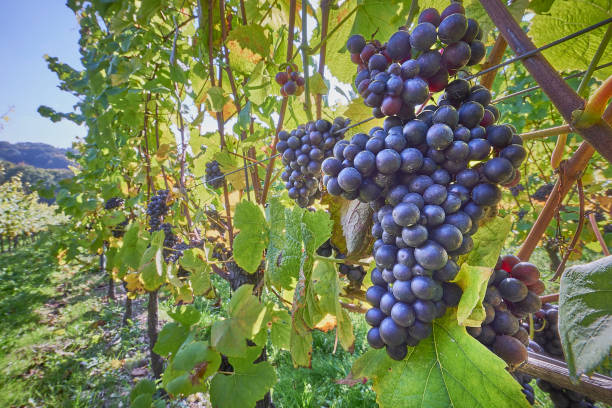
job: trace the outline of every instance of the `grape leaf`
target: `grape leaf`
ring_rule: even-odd
[[[275,370],[269,362],[265,361],[254,364],[252,363],[260,354],[261,348],[253,347],[248,350],[247,356],[243,358],[236,358],[230,357],[229,362],[235,370],[230,374],[217,373],[213,378],[210,387],[210,396],[213,407],[226,408],[242,407],[246,408],[253,407],[258,400],[262,399],[269,390],[276,383],[276,377]]]
[[[608,256],[590,263],[569,267],[563,274],[560,284],[559,313],[559,332],[571,377],[577,379],[583,374],[589,374],[610,355],[612,347],[612,303],[609,298],[612,291],[612,256]]]
[[[154,352],[162,356],[167,356],[171,354],[175,354],[188,336],[188,329],[178,323],[170,322],[165,325],[160,332],[156,343],[153,349]]]
[[[407,357],[402,361],[390,360],[384,349],[368,351],[353,363],[352,378],[367,377],[373,379],[373,387],[377,395],[377,402],[381,408],[392,407],[403,407],[444,408],[451,407],[514,408],[530,406],[521,391],[521,387],[505,369],[505,363],[467,333],[464,327],[457,325],[454,313],[449,312],[444,317],[433,322],[433,331],[430,337],[421,341],[417,347],[409,347]]]
[[[350,0],[330,12],[329,21],[329,27],[335,27],[342,24],[332,36],[328,37],[327,45],[328,55],[328,66],[332,74],[339,80],[346,83],[351,82],[356,72],[356,67],[350,60],[350,56],[345,47],[346,39],[353,34],[362,34],[366,39],[377,38],[383,43],[401,26],[405,23],[410,8],[411,0],[376,0],[362,1]]]
[[[319,298],[319,302],[322,313],[326,313],[334,316],[336,321],[336,327],[340,344],[346,350],[350,350],[353,346],[355,340],[350,319],[341,306],[339,302],[339,296],[341,289],[338,274],[334,263],[325,261],[318,261],[313,273],[313,279],[316,283],[315,288]]]
[[[538,14],[531,21],[528,33],[532,38],[537,48],[612,16],[612,3],[607,0],[569,0],[554,2],[546,14]],[[558,46],[547,49],[542,53],[552,65],[560,71],[582,70],[589,65],[602,39],[607,27],[604,26],[570,40]],[[594,72],[593,77],[603,80],[612,74],[612,66]],[[610,62],[604,56],[601,63]]]
[[[324,199],[322,203],[327,204],[328,210],[334,222],[331,236],[331,240],[334,245],[351,260],[357,260],[369,255],[370,249],[373,239],[370,232],[372,223],[372,210],[368,204],[362,203],[357,200],[348,201],[346,200],[340,200],[330,197]]]
[[[270,227],[269,234],[269,242],[266,254],[266,270],[265,274],[267,284],[280,288],[292,288],[295,283],[299,270],[302,251],[301,226],[302,222],[303,210],[296,207],[292,210],[284,207],[276,197],[270,200],[268,208],[268,222]]]
[[[510,217],[498,217],[492,219],[480,227],[477,232],[473,235],[474,247],[470,253],[460,259],[461,268],[454,281],[464,290],[457,311],[457,318],[460,325],[473,326],[479,326],[485,316],[484,309],[482,305],[489,278],[497,261],[498,257],[512,225]]]
[[[268,231],[266,221],[259,207],[255,204],[249,201],[244,200],[236,206],[234,218],[235,227],[241,231],[235,238],[233,243],[234,257],[237,264],[249,273],[254,273],[258,268],[261,263],[262,253],[266,246]]]
[[[182,305],[177,308],[176,311],[167,311],[168,315],[175,321],[187,327],[189,327],[195,324],[200,320],[201,314],[193,305]]]
[[[213,324],[211,334],[211,345],[220,352],[226,355],[231,356],[243,357],[246,352],[246,339],[251,339],[261,330],[266,314],[266,310],[255,296],[252,295],[253,285],[243,285],[232,295],[228,309],[230,318],[223,320],[217,321]]]

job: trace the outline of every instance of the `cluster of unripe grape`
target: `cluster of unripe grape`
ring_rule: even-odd
[[[221,170],[220,165],[216,160],[205,163],[205,179],[206,183],[210,188],[214,189],[221,188],[224,183],[223,174]]]
[[[343,263],[338,266],[338,271],[342,276],[346,276],[347,279],[353,284],[360,286],[366,274],[364,267],[359,265],[354,265]],[[336,248],[332,245],[330,240],[328,240],[318,248],[316,252],[320,256],[327,257],[331,257],[333,254],[335,258],[340,259],[344,259],[345,255],[340,253]]]
[[[530,345],[531,349],[536,352],[543,354],[547,354],[558,359],[565,360],[562,348],[558,327],[558,306],[547,303],[542,305],[542,308],[533,315],[534,333],[534,338]],[[543,391],[549,394],[551,400],[556,408],[595,408],[594,401],[579,393],[555,385],[541,379],[537,379],[536,384]],[[523,327],[529,330],[529,321],[523,321]]]
[[[281,94],[284,98],[290,95],[300,96],[304,91],[304,86],[305,82],[304,78],[300,75],[295,64],[288,64],[285,71],[281,71],[277,73],[275,77],[275,81],[281,86]]]
[[[374,117],[392,116],[397,115],[405,120],[413,119],[415,106],[425,103],[429,97],[429,92],[439,92],[449,84],[449,77],[455,75],[461,68],[479,63],[485,55],[486,50],[482,38],[482,33],[477,20],[465,18],[465,10],[461,4],[453,3],[440,14],[433,8],[426,9],[420,15],[416,26],[411,33],[405,27],[393,34],[384,45],[375,40],[368,43],[362,35],[353,35],[348,40],[346,46],[351,55],[351,60],[358,65],[358,72],[354,84],[367,106],[371,107]]]
[[[521,326],[520,320],[539,310],[542,304],[538,295],[543,292],[544,284],[539,278],[541,273],[533,263],[523,262],[513,255],[505,255],[499,259],[489,280],[483,303],[485,318],[480,327],[467,328],[469,333],[512,366],[522,363],[527,357],[527,348],[530,342],[528,330]]]
[[[342,139],[344,135],[343,128],[348,124],[348,120],[341,118],[335,118],[333,124],[322,119],[302,125],[290,132],[281,131],[278,136],[279,140],[276,146],[277,151],[282,154],[282,162],[285,168],[281,176],[289,195],[300,207],[304,208],[313,204],[314,200],[321,197],[321,191],[319,187],[321,176],[321,164],[326,157],[330,157],[333,153],[333,148],[337,141]]]

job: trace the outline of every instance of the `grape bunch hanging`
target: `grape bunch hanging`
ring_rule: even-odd
[[[363,266],[344,263],[340,263],[338,269],[339,275],[346,277],[351,284],[360,287],[365,276],[366,272]],[[331,257],[332,255],[337,259],[342,259],[346,258],[346,255],[341,253],[337,248],[332,245],[331,240],[328,240],[317,249],[317,255],[325,257]]]
[[[542,305],[541,309],[534,313],[534,338],[530,345],[533,351],[543,354],[546,354],[558,359],[565,360],[562,348],[558,326],[558,306],[546,303]],[[556,408],[595,408],[594,401],[583,395],[574,391],[557,386],[541,379],[537,379],[536,384],[543,391],[549,394],[551,400]],[[525,329],[529,329],[529,322],[525,320],[521,323]]]
[[[542,304],[538,295],[542,293],[544,286],[543,282],[539,279],[540,273],[536,266],[528,262],[521,262],[515,255],[505,255],[499,259],[489,280],[483,303],[485,318],[480,327],[468,327],[468,332],[474,337],[511,365],[517,365],[526,360],[528,347],[530,342],[528,330],[520,325],[520,320],[539,310]]]
[[[120,197],[111,197],[106,201],[104,206],[105,210],[112,210],[121,207],[124,203],[124,199]]]
[[[298,96],[304,92],[305,79],[298,73],[296,64],[288,64],[285,70],[277,73],[275,77],[275,81],[281,86],[281,94],[284,98],[290,95],[294,95]]]
[[[416,26],[411,33],[404,27],[392,35],[386,43],[382,44],[377,40],[367,43],[364,37],[357,34],[350,37],[346,45],[352,60],[359,67],[354,83],[365,104],[371,108],[374,117],[393,116],[397,115],[404,120],[414,119],[414,107],[426,102],[429,97],[429,92],[439,92],[447,86],[451,77],[464,67],[478,64],[483,58],[486,52],[482,37],[482,31],[476,20],[465,17],[465,10],[461,4],[453,3],[440,14],[433,8],[424,10],[420,15]]]
[[[205,181],[208,186],[213,189],[217,189],[222,187],[224,183],[223,174],[221,171],[220,164],[216,160],[212,160],[214,161],[207,162],[205,166]]]
[[[368,333],[368,341],[373,348],[385,347],[390,357],[400,361],[406,356],[408,346],[413,346],[430,335],[433,320],[444,315],[447,307],[457,306],[462,290],[452,281],[458,273],[457,258],[472,251],[473,245],[472,237],[485,217],[494,215],[501,196],[500,185],[511,187],[520,181],[518,169],[527,154],[513,126],[496,123],[500,112],[491,104],[491,93],[482,86],[471,86],[466,80],[444,81],[439,89],[426,81],[431,77],[422,74],[421,67],[427,68],[429,63],[419,64],[418,58],[427,54],[426,50],[415,60],[410,60],[409,51],[401,56],[395,52],[397,42],[393,37],[384,50],[392,60],[403,61],[403,68],[412,65],[414,74],[395,82],[410,86],[401,90],[411,97],[417,92],[410,84],[421,81],[418,92],[423,96],[408,104],[412,113],[414,105],[425,102],[429,96],[429,92],[446,88],[438,104],[425,106],[417,117],[401,114],[399,108],[389,111],[383,106],[379,116],[398,115],[386,117],[383,128],[375,127],[368,134],[358,133],[349,141],[340,141],[334,146],[333,156],[323,161],[324,183],[330,194],[369,203],[375,211],[372,233],[376,240],[373,253],[377,268],[372,271],[373,286],[367,290],[366,297],[373,307],[366,315],[366,320],[372,327]],[[454,52],[450,45],[460,43],[467,30],[458,30],[455,37],[447,37],[447,25],[454,20],[468,22],[454,3],[442,14],[437,34],[448,46],[437,66],[448,79],[449,59]],[[428,9],[421,14],[420,23],[428,22],[435,13]],[[380,67],[368,65],[369,74],[383,72],[382,63]],[[470,23],[475,34],[464,41],[475,40],[479,27]],[[409,41],[411,37],[406,32],[395,35]],[[355,51],[349,39],[349,51]],[[358,76],[367,70],[363,65]]]
[[[321,164],[325,158],[330,157],[333,153],[333,148],[337,141],[342,139],[344,135],[344,128],[349,122],[342,118],[335,118],[333,124],[322,119],[302,125],[290,132],[281,131],[278,136],[279,140],[276,146],[277,151],[282,154],[282,163],[286,166],[281,176],[289,195],[300,207],[304,208],[313,204],[314,200],[321,197],[321,191],[319,187],[321,175]]]

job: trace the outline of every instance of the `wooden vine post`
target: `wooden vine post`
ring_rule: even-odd
[[[585,139],[569,160],[561,163],[559,177],[543,209],[528,235],[517,255],[522,260],[528,260],[552,219],[558,206],[581,174],[595,151],[600,152],[608,161],[612,161],[612,127],[602,119],[592,124],[574,129],[578,133]],[[598,401],[612,403],[612,378],[596,375],[589,377],[583,376],[578,383],[572,383],[569,378],[569,371],[563,362],[530,352],[528,359],[518,370],[567,389],[578,392]],[[574,123],[574,112],[584,109],[586,103],[562,78],[540,52],[522,60],[523,64],[564,118],[569,125]],[[511,15],[505,5],[500,0],[479,0],[507,43],[517,55],[537,49]],[[612,110],[610,105],[601,117],[609,121],[612,116]]]

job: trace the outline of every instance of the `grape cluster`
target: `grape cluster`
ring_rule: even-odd
[[[338,268],[340,275],[345,276],[351,284],[355,284],[356,286],[360,286],[366,274],[365,268],[359,265],[356,266],[351,264],[341,263]],[[328,240],[317,249],[317,255],[325,257],[331,257],[333,254],[336,259],[344,259],[345,255],[340,253],[332,244],[330,240]]]
[[[110,210],[121,207],[124,203],[124,199],[119,197],[112,197],[106,201],[104,207],[106,210]]]
[[[414,118],[414,107],[424,103],[429,97],[429,92],[437,92],[443,90],[449,82],[449,76],[455,75],[461,68],[479,63],[485,55],[486,51],[482,38],[482,31],[476,20],[465,17],[465,10],[461,4],[453,3],[440,14],[433,8],[426,9],[419,16],[418,23],[411,33],[405,27],[394,33],[383,46],[376,40],[369,43],[360,35],[353,35],[348,40],[346,46],[351,55],[351,60],[358,65],[358,72],[354,84],[366,105],[373,108],[373,116],[378,117],[399,115],[404,121]]]
[[[555,185],[551,183],[547,183],[542,185],[530,196],[537,201],[544,202],[547,200],[551,193]]]
[[[535,393],[533,388],[530,383],[533,378],[526,374],[514,370],[511,374],[516,381],[521,385],[523,394],[524,394],[528,402],[533,406],[535,402]]]
[[[333,147],[334,156],[323,161],[324,184],[331,195],[368,202],[375,211],[372,233],[375,238],[374,255],[377,267],[372,274],[373,287],[367,290],[367,299],[374,307],[365,319],[373,326],[368,337],[370,344],[377,348],[385,346],[391,358],[402,359],[406,352],[406,345],[414,345],[421,339],[428,337],[433,319],[443,315],[447,307],[456,305],[458,286],[449,283],[458,273],[457,257],[470,252],[473,247],[472,235],[477,231],[480,221],[495,211],[502,196],[498,184],[509,185],[518,181],[520,174],[517,170],[526,155],[520,139],[510,125],[495,125],[498,111],[485,109],[492,99],[489,91],[480,86],[470,87],[464,79],[452,82],[440,100],[445,102],[438,107],[428,105],[415,120],[404,121],[397,117],[386,117],[383,128],[375,127],[368,134],[355,134],[350,141],[341,140]]]
[[[215,189],[222,187],[224,182],[223,175],[221,171],[219,163],[214,159],[213,161],[207,162],[205,166],[206,167],[205,172],[205,179],[206,183],[210,188]]]
[[[117,238],[121,238],[125,233],[125,228],[128,224],[128,220],[127,219],[112,228],[111,231],[113,237]]]
[[[168,212],[169,208],[167,205],[169,190],[158,190],[154,196],[150,200],[148,204],[146,213],[149,217],[149,221],[150,231],[152,232],[156,231],[160,229],[163,218]]]
[[[303,77],[297,71],[297,66],[294,64],[289,64],[284,71],[278,72],[275,77],[275,81],[281,86],[281,94],[284,98],[290,95],[300,96],[304,91],[304,87],[305,81]]]
[[[535,352],[546,354],[565,361],[558,328],[558,306],[546,303],[541,309],[534,314],[534,338],[531,345]],[[594,401],[585,396],[574,391],[562,388],[541,379],[537,379],[536,384],[541,390],[549,394],[551,400],[556,408],[595,408]],[[524,320],[523,325],[524,329],[529,329],[529,323]]]
[[[290,198],[294,199],[301,208],[311,206],[316,198],[320,198],[321,194],[319,183],[321,176],[321,164],[325,158],[333,154],[332,150],[337,141],[343,138],[344,132],[340,130],[348,124],[348,120],[341,118],[336,118],[333,124],[326,120],[319,120],[302,125],[290,132],[281,131],[278,136],[279,140],[276,146],[278,152],[282,154],[282,162],[285,166],[285,171],[280,175],[287,189]]]
[[[521,262],[515,255],[505,255],[499,259],[489,280],[483,303],[485,318],[481,326],[468,328],[468,332],[510,365],[518,365],[527,359],[527,349],[530,341],[528,331],[520,325],[520,320],[539,310],[541,306],[539,295],[544,290],[544,283],[539,279],[540,273],[536,266],[528,262]]]

